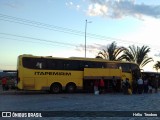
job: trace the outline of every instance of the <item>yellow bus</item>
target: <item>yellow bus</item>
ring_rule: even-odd
[[[63,58],[49,57],[51,56],[45,57],[41,56],[25,55],[21,55],[19,56],[18,57],[18,62],[17,66],[18,72],[17,77],[18,75],[18,88],[22,90],[48,90],[53,93],[59,93],[63,91],[61,90],[65,90],[68,92],[74,92],[79,89],[86,90],[88,90],[93,89],[93,85],[94,81],[102,78],[103,77],[105,82],[106,90],[110,90],[111,85],[111,81],[113,77],[113,76],[118,80],[120,86],[122,80],[129,78],[129,81],[132,82],[133,76],[133,71],[136,71],[134,75],[138,77],[139,75],[140,77],[140,70],[138,65],[134,63],[125,62],[117,61],[110,61],[102,59],[94,58]]]

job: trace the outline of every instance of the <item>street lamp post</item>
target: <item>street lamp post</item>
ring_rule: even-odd
[[[87,25],[87,21],[86,19],[85,28],[85,59],[86,57],[86,37]]]
[[[91,21],[88,22],[86,19],[85,26],[85,59],[86,57],[86,39],[87,27],[87,23],[91,23]]]

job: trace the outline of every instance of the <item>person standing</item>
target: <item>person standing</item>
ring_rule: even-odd
[[[131,93],[136,94],[137,94],[137,82],[134,78],[132,82],[132,86],[133,92]]]
[[[158,91],[158,76],[156,76],[154,84],[155,89],[155,93],[159,92]]]
[[[126,80],[121,80],[121,87],[123,94],[125,94],[126,82]]]
[[[152,88],[153,86],[151,77],[149,77],[148,80],[148,92],[151,93],[152,93]]]
[[[7,79],[8,78],[4,77],[2,79],[2,85],[3,91],[6,90]]]
[[[145,77],[143,82],[144,86],[144,93],[148,93],[148,81]]]
[[[94,94],[99,94],[98,85],[99,87],[99,81],[97,79],[94,83]]]
[[[127,79],[126,77],[125,88],[125,94],[130,94],[129,92],[130,86],[131,88],[129,81],[128,77]],[[130,90],[130,92],[131,92],[131,91]]]
[[[113,92],[115,93],[117,91],[117,87],[116,89],[117,85],[117,82],[115,78],[115,76],[113,76],[112,80],[112,84]]]
[[[104,79],[103,76],[100,80],[99,85],[100,94],[103,93],[104,93],[104,89],[105,85],[104,83]]]
[[[143,90],[143,82],[142,78],[139,78],[137,82],[138,86],[138,93],[141,94],[142,94]]]

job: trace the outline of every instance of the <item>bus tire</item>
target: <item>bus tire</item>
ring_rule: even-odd
[[[53,83],[50,88],[50,92],[53,93],[55,93],[56,94],[61,92],[62,90],[62,85],[59,83]]]
[[[68,83],[66,86],[66,91],[69,93],[74,93],[76,90],[76,84],[74,83]]]

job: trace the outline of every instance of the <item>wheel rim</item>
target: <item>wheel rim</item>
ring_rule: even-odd
[[[68,89],[70,90],[68,91],[73,91],[74,89],[73,85],[72,87],[71,85]]]
[[[60,91],[60,88],[56,86],[56,87],[53,88],[53,90],[56,94],[57,93]]]
[[[52,93],[60,93],[61,89],[61,86],[59,85],[52,85],[51,90]]]
[[[70,92],[74,92],[75,90],[75,86],[73,85],[69,85],[67,89],[69,93]]]

